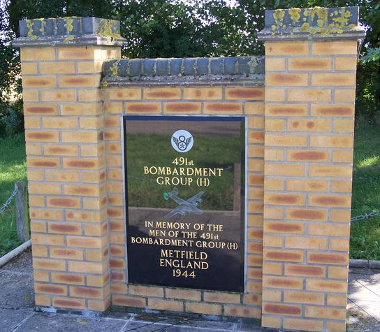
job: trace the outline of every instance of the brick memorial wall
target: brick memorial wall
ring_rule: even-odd
[[[107,86],[105,90],[105,129],[107,162],[107,173],[109,177],[108,193],[111,215],[108,214],[110,226],[111,266],[112,285],[114,292],[113,300],[115,304],[139,307],[148,307],[154,309],[218,315],[260,317],[261,313],[261,280],[263,212],[264,124],[263,58],[230,58],[228,63],[223,57],[213,59],[187,59],[159,60],[148,68],[150,60],[124,60],[107,62],[105,69]],[[120,118],[121,114],[166,115],[244,115],[248,121],[248,209],[248,226],[247,230],[249,242],[246,254],[247,270],[247,292],[240,294],[207,291],[136,286],[127,286],[125,282],[125,223],[122,205],[123,199],[122,154],[120,140]],[[130,81],[128,70],[136,67],[142,70],[141,74],[151,79],[144,81]],[[202,76],[200,64],[206,60],[205,68],[210,68],[206,81],[201,80]],[[182,68],[189,68],[190,72],[185,72],[178,78]],[[161,69],[164,73],[164,79],[155,73]],[[167,68],[171,68],[172,78],[165,78],[169,74]],[[236,78],[232,82],[228,77],[232,76]],[[201,77],[197,79],[196,70]],[[118,75],[112,75],[113,69]],[[178,65],[174,67],[176,60]]]
[[[345,331],[345,323],[349,244],[356,63],[359,39],[365,34],[358,24],[358,7],[326,9],[321,8],[266,11],[266,28],[258,35],[265,43],[265,57],[200,58],[188,59],[121,59],[120,50],[123,42],[117,21],[94,18],[70,18],[20,21],[21,36],[13,44],[20,48],[23,84],[23,93],[36,307],[101,312],[113,305],[133,308],[260,319],[265,327],[311,331]],[[241,291],[229,291],[226,283],[217,289],[208,286],[176,287],[154,275],[152,285],[127,282],[133,267],[128,265],[128,221],[134,212],[127,206],[134,200],[126,194],[133,182],[125,166],[129,161],[124,130],[138,130],[127,122],[140,119],[126,116],[144,116],[152,121],[158,118],[157,129],[170,121],[180,121],[184,116],[193,117],[194,121],[243,119],[245,124],[239,133],[245,140],[241,171],[234,175],[234,187],[240,178],[244,183],[234,191],[244,193],[242,202],[236,203],[229,213],[241,212],[243,229],[239,230],[241,251]],[[170,201],[174,191],[164,193],[164,199]],[[228,254],[223,256],[223,264],[228,264]],[[147,148],[141,138],[141,150]],[[204,204],[209,200],[206,189]]]

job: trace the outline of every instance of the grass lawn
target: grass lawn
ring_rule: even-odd
[[[25,150],[24,133],[12,137],[0,139],[0,205],[1,207],[14,190],[14,182],[21,180],[26,180],[26,169]],[[11,204],[0,216],[0,257],[16,247],[22,242],[17,239],[15,220],[15,204],[13,199]]]
[[[355,132],[354,163],[353,191],[352,210],[352,216],[355,216],[380,210],[380,128],[372,127],[360,124]],[[369,259],[380,260],[380,216],[369,219],[355,222],[351,226],[351,237],[350,254],[351,258]]]
[[[355,216],[375,211],[380,209],[380,128],[370,127],[362,124],[356,129],[355,136],[354,165],[353,199],[352,206],[352,216]],[[0,139],[0,207],[13,191],[15,181],[26,179],[25,147],[23,133],[12,138]],[[380,216],[371,219],[359,221],[352,224],[350,258],[372,259],[380,260]],[[20,244],[16,236],[14,200],[10,207],[4,213],[0,215],[0,256],[4,254]]]

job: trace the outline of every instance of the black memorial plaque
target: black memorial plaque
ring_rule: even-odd
[[[166,286],[229,291],[242,291],[244,280],[244,187],[245,122],[243,117],[124,116],[125,171],[127,215],[127,246],[128,282],[134,284]]]

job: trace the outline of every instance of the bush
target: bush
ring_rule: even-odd
[[[366,53],[361,57],[358,65],[357,92],[357,103],[356,112],[357,120],[366,122],[380,126],[380,83],[379,79],[380,71],[380,48],[368,48]]]
[[[24,128],[23,125],[23,113],[15,109],[9,109],[7,113],[0,118],[0,137],[11,136],[13,136],[18,133],[22,132]]]

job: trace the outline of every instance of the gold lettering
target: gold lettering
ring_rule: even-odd
[[[155,226],[157,228],[169,229],[180,230],[189,230],[191,225],[191,223],[172,222],[160,221],[156,221]]]
[[[173,257],[177,259],[198,260],[207,260],[208,256],[207,252],[201,251],[202,252],[188,250],[166,249],[161,249],[161,257],[166,257],[171,258]]]
[[[166,232],[161,230],[151,230],[150,228],[149,232],[149,236],[157,237],[160,236],[164,237],[166,236]]]
[[[171,238],[161,239],[163,238],[154,239],[150,237],[131,237],[130,239],[131,243],[136,244],[158,245],[163,246],[187,247],[193,247],[194,243],[194,240],[186,239],[181,239]]]
[[[156,175],[163,176],[157,179],[157,183],[161,185],[165,184],[166,185],[190,185],[194,179],[189,178],[192,176],[199,177],[218,177],[222,176],[223,168],[218,168],[194,167],[196,168],[188,167],[179,167],[159,166],[143,166],[143,171],[144,175]],[[176,177],[170,178],[166,176],[180,176],[180,178]],[[183,175],[187,177],[182,180]]]
[[[161,257],[172,257],[171,254],[172,250],[165,249],[161,249]]]
[[[157,174],[160,175],[165,175],[166,173],[165,167],[158,167],[158,169]]]
[[[153,228],[154,227],[154,223],[151,221],[146,221],[144,222],[145,226],[145,227],[149,228]]]
[[[177,259],[165,258],[160,258],[159,261],[159,266],[162,267],[180,268],[185,269],[193,269],[206,270],[210,267],[209,266],[208,262],[204,261],[186,261]]]
[[[226,248],[226,243],[224,242],[215,241],[211,241],[207,242],[208,241],[201,241],[199,240],[195,242],[196,247],[201,248],[218,249],[222,249]]]

